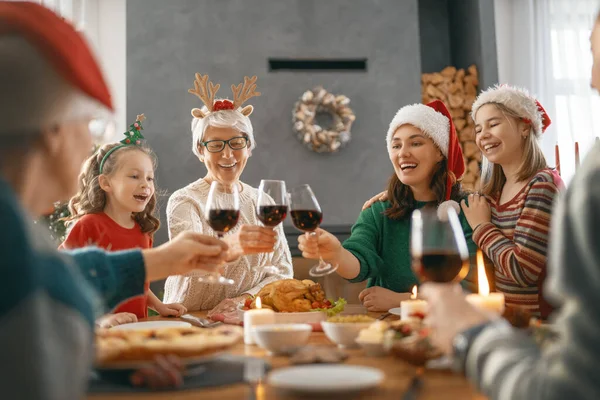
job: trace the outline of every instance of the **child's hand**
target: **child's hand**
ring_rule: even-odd
[[[107,314],[101,317],[96,320],[96,325],[102,328],[107,329],[115,326],[124,324],[137,322],[137,318],[135,314],[124,312],[120,313],[112,314]]]
[[[130,378],[131,383],[135,386],[146,386],[155,389],[167,388],[180,386],[183,382],[182,374],[184,367],[180,359],[176,356],[169,355],[165,356],[156,356],[154,364],[136,371]]]
[[[187,312],[187,308],[181,304],[177,303],[171,304],[161,304],[156,307],[156,311],[163,317],[173,316],[174,317],[179,317]]]

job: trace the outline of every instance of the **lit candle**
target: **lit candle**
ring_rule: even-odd
[[[580,161],[579,150],[578,142],[575,142],[575,163],[576,171],[580,165]]]
[[[477,249],[477,267],[479,290],[479,294],[471,294],[467,295],[467,301],[477,308],[500,315],[504,312],[505,302],[503,293],[495,292],[490,293],[489,284],[486,275],[482,251]]]
[[[255,344],[254,338],[252,334],[252,330],[253,326],[275,323],[275,315],[273,310],[264,308],[263,310],[260,297],[257,297],[256,302],[256,309],[252,309],[244,311],[244,343],[250,345]]]
[[[401,301],[400,305],[401,309],[401,320],[407,320],[414,317],[420,318],[426,316],[427,310],[427,303],[425,300],[417,299],[417,286],[415,285],[412,290],[412,294],[410,299],[408,300]]]
[[[561,175],[560,164],[560,160],[559,149],[558,142],[555,146],[555,164],[557,172]]]

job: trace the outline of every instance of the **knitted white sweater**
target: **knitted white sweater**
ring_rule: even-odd
[[[170,276],[165,283],[164,303],[182,303],[189,311],[206,310],[211,309],[224,299],[236,297],[246,293],[254,295],[265,285],[276,280],[291,278],[293,274],[291,256],[282,225],[276,226],[277,240],[274,252],[243,256],[234,262],[227,264],[223,275],[234,280],[235,284],[231,286],[208,284],[198,282],[197,276],[203,275],[203,272],[191,273],[184,276]],[[217,236],[206,220],[204,210],[208,195],[210,186],[204,179],[200,179],[177,191],[169,198],[167,209],[167,218],[170,240],[181,232],[187,230]],[[237,232],[243,224],[256,225],[260,224],[255,213],[258,194],[258,190],[242,182],[242,189],[240,195],[240,218],[238,224],[230,233]],[[277,266],[281,271],[275,275],[253,270],[253,266]]]

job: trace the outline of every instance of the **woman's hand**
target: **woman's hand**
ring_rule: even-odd
[[[146,280],[151,281],[162,279],[172,275],[182,275],[194,270],[204,270],[210,272],[218,272],[225,262],[227,254],[228,246],[225,242],[210,236],[200,234],[193,232],[187,231],[178,235],[171,241],[153,249],[144,250],[143,253],[146,270]]]
[[[226,236],[224,239],[229,246],[229,251],[227,257],[228,262],[233,261],[243,255],[273,252],[277,241],[277,234],[272,228],[253,225],[242,225],[240,229],[234,234]]]
[[[339,240],[332,234],[320,228],[319,228],[313,233],[306,233],[298,238],[298,247],[302,252],[302,257],[309,259],[319,259],[319,255],[325,260],[334,263],[338,263],[342,250],[342,246]]]
[[[372,287],[365,289],[359,293],[359,299],[369,312],[386,312],[392,308],[399,307],[401,301],[405,300],[410,298],[411,293],[400,293],[378,286],[372,286]]]
[[[136,315],[131,313],[124,312],[120,313],[112,314],[107,314],[100,317],[96,320],[96,324],[98,327],[107,329],[119,325],[130,323],[134,323],[138,321]]]
[[[383,191],[373,197],[365,202],[362,208],[362,210],[368,209],[369,208],[375,203],[380,201],[384,201],[388,200],[388,193],[387,191]]]
[[[156,310],[160,315],[162,317],[167,317],[171,316],[175,317],[179,317],[187,312],[187,308],[181,304],[177,303],[167,304],[161,303],[156,306]]]
[[[158,356],[154,359],[155,363],[149,366],[136,371],[130,378],[131,383],[135,386],[142,386],[149,387],[153,389],[163,389],[181,386],[183,382],[182,374],[184,367],[181,361],[177,356],[168,355],[166,356]]]
[[[487,222],[491,222],[491,209],[487,200],[484,196],[477,193],[468,195],[469,204],[467,205],[466,201],[462,199],[461,207],[470,226],[473,230],[479,225]]]
[[[427,300],[428,304],[428,311],[425,323],[431,327],[432,331],[431,339],[438,348],[447,354],[452,354],[452,344],[455,336],[461,332],[478,325],[492,320],[494,316],[486,313],[473,306],[468,302],[459,284],[435,283],[424,283],[419,289],[419,294]]]
[[[237,310],[238,305],[244,302],[247,298],[252,297],[248,294],[245,294],[238,297],[223,300],[208,313],[207,316],[209,318],[216,314],[225,314],[230,313]]]

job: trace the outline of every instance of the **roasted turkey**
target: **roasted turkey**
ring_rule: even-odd
[[[262,307],[272,309],[277,312],[306,312],[312,309],[311,305],[315,301],[320,302],[326,299],[324,292],[320,285],[310,280],[285,279],[271,283],[262,288],[256,297],[261,297]],[[253,300],[249,308],[256,308],[256,300]]]

